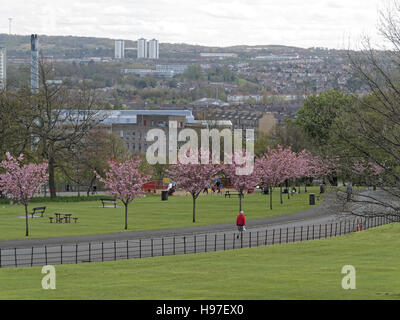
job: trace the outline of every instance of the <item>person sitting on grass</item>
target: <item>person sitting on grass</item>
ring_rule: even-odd
[[[236,224],[238,228],[239,233],[240,232],[237,236],[238,240],[239,238],[239,234],[242,238],[242,234],[245,229],[245,219],[244,212],[242,211],[240,211],[239,215],[238,213]]]

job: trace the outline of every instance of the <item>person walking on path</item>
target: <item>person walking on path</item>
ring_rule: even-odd
[[[236,224],[240,233],[240,234],[237,235],[238,240],[239,239],[239,235],[242,236],[243,232],[245,229],[245,217],[243,211],[240,211],[239,215],[238,213]]]

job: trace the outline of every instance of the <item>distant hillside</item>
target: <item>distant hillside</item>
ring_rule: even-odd
[[[61,58],[81,58],[90,56],[105,57],[112,57],[114,54],[114,39],[89,37],[67,36],[53,36],[39,35],[39,44],[45,55]],[[247,46],[248,45],[225,47],[210,47],[180,43],[176,44],[166,43],[160,43],[160,51],[172,53],[189,53],[212,52],[240,52],[252,50],[265,50],[272,53],[275,52],[306,51],[306,49],[273,45],[269,45]],[[0,34],[0,46],[6,46],[9,57],[22,58],[28,58],[30,55],[30,35],[16,35]],[[136,41],[129,40],[125,40],[125,47],[136,48]]]

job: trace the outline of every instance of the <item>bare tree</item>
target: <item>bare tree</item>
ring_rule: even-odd
[[[96,109],[98,106],[94,92],[83,85],[79,90],[73,90],[66,88],[63,84],[59,85],[48,81],[51,72],[46,64],[41,61],[40,66],[40,78],[41,82],[40,93],[30,95],[30,105],[32,109],[33,123],[31,130],[31,134],[34,139],[36,149],[41,157],[48,161],[49,179],[49,187],[51,197],[56,197],[55,170],[60,160],[60,157],[64,151],[71,150],[82,141],[89,131],[97,125],[101,120]]]
[[[357,52],[349,52],[348,56],[352,72],[368,89],[368,93],[349,106],[343,109],[333,127],[336,136],[336,140],[332,151],[341,157],[341,171],[346,175],[349,182],[359,180],[362,184],[370,185],[372,189],[354,193],[349,202],[344,191],[338,193],[345,204],[345,210],[354,214],[370,217],[380,215],[400,215],[400,81],[400,4],[394,1],[386,9],[380,12],[380,21],[379,32],[387,44],[385,48],[379,50],[374,47],[369,37],[365,36],[362,41],[362,49]],[[368,170],[353,170],[357,163],[369,164],[375,168],[375,172]]]

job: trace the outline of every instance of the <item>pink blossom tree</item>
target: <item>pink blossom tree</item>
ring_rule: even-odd
[[[20,204],[24,205],[25,209],[26,225],[26,236],[29,236],[28,215],[28,206],[31,199],[37,191],[39,187],[45,184],[48,178],[47,170],[48,164],[45,162],[41,164],[35,164],[31,163],[23,165],[22,163],[23,159],[22,153],[18,158],[14,158],[8,151],[6,154],[6,160],[4,160],[0,163],[0,167],[4,169],[6,173],[0,174],[0,189],[4,195]]]
[[[201,150],[198,152],[192,152],[191,154],[189,149],[186,155],[188,160],[189,161],[182,161],[178,160],[177,164],[173,164],[166,172],[176,183],[178,187],[183,189],[191,194],[193,201],[193,223],[195,223],[196,213],[196,200],[201,192],[205,188],[216,178],[220,168],[218,165],[212,164],[210,160],[209,163],[203,164],[201,160],[210,159],[209,152],[205,150]]]
[[[121,200],[125,207],[125,231],[128,227],[128,206],[135,198],[144,196],[144,192],[141,186],[146,182],[147,182],[150,176],[143,173],[139,169],[142,160],[139,158],[133,158],[122,162],[120,162],[113,160],[108,162],[109,169],[105,171],[105,178],[101,177],[95,170],[96,177],[102,182],[103,182],[107,191],[106,193],[116,198]]]
[[[239,211],[243,210],[242,209],[242,201],[243,195],[245,190],[251,189],[257,186],[261,181],[261,177],[259,169],[254,159],[254,155],[250,153],[246,153],[244,149],[240,152],[235,152],[232,157],[231,164],[224,164],[222,167],[225,174],[230,181],[232,186],[238,191],[239,195]]]
[[[257,165],[261,178],[262,184],[269,187],[270,195],[270,208],[272,211],[272,196],[273,188],[278,186],[282,187],[282,183],[296,175],[296,154],[289,148],[282,148],[279,144],[276,149],[268,148],[267,153],[257,160]],[[281,204],[282,202],[282,191],[281,194]]]

